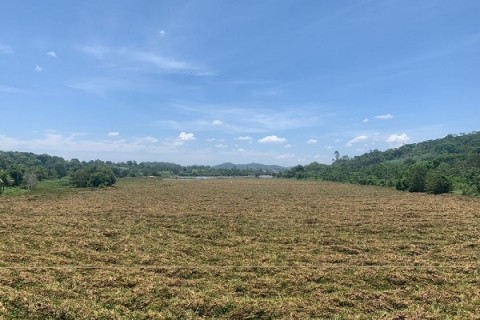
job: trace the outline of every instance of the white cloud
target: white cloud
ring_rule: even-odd
[[[365,141],[369,138],[366,136],[362,135],[357,137],[356,137],[350,140],[346,145],[347,147],[351,147],[354,144]]]
[[[253,138],[249,136],[240,136],[236,138],[235,139],[235,140],[244,141],[251,141]]]
[[[51,57],[56,58],[57,56],[55,52],[54,51],[51,51],[47,52],[47,55]]]
[[[369,122],[369,120],[370,119],[366,118],[365,119],[364,118],[362,122],[365,123]]]
[[[184,141],[183,142],[196,140],[196,139],[193,133],[191,133],[181,132],[178,137],[177,139],[180,141]]]
[[[216,138],[207,138],[206,141],[209,142],[213,142],[217,140]]]
[[[13,54],[14,52],[14,50],[8,45],[7,45],[0,43],[0,54]]]
[[[212,75],[215,73],[210,70],[207,70],[191,63],[164,56],[147,50],[138,50],[130,48],[122,48],[108,47],[99,45],[87,46],[80,46],[78,50],[82,51],[99,59],[109,58],[115,64],[117,63],[122,64],[122,59],[131,64],[131,62],[136,62],[142,64],[147,64],[156,66],[157,68],[165,71],[178,72],[183,72],[190,71],[193,75],[200,76]],[[145,69],[145,66],[137,65],[133,70]]]
[[[281,138],[275,135],[270,135],[272,136],[267,136],[263,138],[258,140],[259,143],[284,143],[288,140],[284,138]]]
[[[38,72],[42,72],[43,70],[43,68],[37,64],[35,67],[35,71]]]
[[[235,151],[240,152],[242,153],[247,151],[246,150],[242,148],[240,148]]]
[[[297,156],[294,154],[281,154],[275,157],[280,160],[291,159],[295,158]]]
[[[162,29],[162,30],[159,31],[158,34],[163,37],[164,36],[166,35],[166,31]]]
[[[391,144],[393,146],[401,146],[407,143],[410,139],[407,134],[403,133],[404,134],[395,134],[391,135],[387,138],[386,142]]]
[[[393,115],[389,114],[383,114],[385,115],[381,115],[375,116],[376,119],[381,120],[389,120],[393,118]]]
[[[142,137],[141,141],[149,143],[157,143],[158,141],[159,140],[155,138],[150,136],[147,136],[143,138]]]
[[[107,136],[108,135],[110,137],[116,137],[120,135],[120,133],[118,132],[108,132]]]
[[[291,144],[287,144],[283,147],[285,148],[289,149],[287,148],[292,148],[292,145]]]
[[[212,125],[215,126],[219,126],[223,124],[224,123],[220,120],[214,120],[213,122],[212,120]]]
[[[228,148],[228,145],[222,144],[221,143],[219,144],[213,145],[217,148]]]
[[[315,139],[309,139],[307,142],[307,144],[316,144],[319,142]]]

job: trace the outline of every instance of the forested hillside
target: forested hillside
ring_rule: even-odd
[[[480,194],[480,132],[474,132],[469,134],[449,135],[444,138],[406,145],[396,149],[392,149],[382,152],[375,150],[368,153],[350,158],[346,155],[342,156],[336,151],[332,165],[323,165],[314,162],[306,166],[296,166],[283,175],[287,177],[295,177],[299,179],[315,179],[371,185],[394,187],[400,190],[407,190],[413,192],[421,192],[442,193],[454,190],[469,195]]]

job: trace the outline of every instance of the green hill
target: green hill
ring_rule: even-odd
[[[405,145],[396,149],[391,149],[382,152],[377,150],[358,156],[352,157],[338,155],[331,165],[324,165],[316,163],[312,163],[306,166],[297,166],[288,171],[284,176],[302,179],[315,179],[373,185],[394,187],[400,190],[408,190],[414,192],[421,192],[442,193],[452,191],[464,194],[480,194],[480,131],[467,134],[449,135],[441,139],[431,140],[419,143]]]

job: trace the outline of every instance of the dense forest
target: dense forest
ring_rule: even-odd
[[[141,162],[130,161],[116,163],[97,160],[87,162],[76,159],[66,160],[60,157],[43,154],[39,155],[25,152],[0,152],[0,186],[5,187],[33,188],[41,180],[67,178],[74,187],[98,187],[113,185],[117,178],[147,176],[174,177],[221,176],[251,176],[270,175],[275,177],[335,181],[339,182],[383,186],[414,192],[444,193],[454,191],[467,195],[480,195],[480,131],[467,134],[450,135],[440,139],[405,145],[399,148],[382,151],[375,150],[356,157],[342,156],[336,151],[331,165],[312,163],[304,166],[300,165],[286,169],[276,166],[266,166],[257,164],[243,165],[236,165],[229,163],[212,167],[196,165],[186,166],[165,162]]]
[[[393,187],[399,190],[407,190],[413,192],[428,192],[437,194],[449,192],[454,190],[465,195],[480,195],[480,132],[474,132],[469,134],[449,135],[441,139],[427,141],[415,144],[409,144],[402,147],[381,152],[377,150],[350,158],[346,155],[342,156],[336,151],[331,165],[320,164],[315,162],[305,166],[299,165],[283,173],[283,177],[302,179],[314,179],[380,186]]]

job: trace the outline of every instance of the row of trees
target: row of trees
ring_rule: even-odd
[[[57,179],[68,177],[75,187],[100,187],[113,185],[117,178],[130,177],[153,176],[167,177],[176,176],[190,177],[201,176],[248,176],[275,173],[271,170],[228,168],[216,168],[208,166],[182,166],[177,164],[165,162],[141,162],[131,161],[115,163],[109,161],[105,162],[99,160],[86,162],[82,162],[77,159],[68,160],[58,157],[44,154],[40,155],[23,152],[0,152],[0,185],[16,187],[33,188],[38,181],[46,179]]]
[[[351,158],[347,156],[342,156],[336,151],[332,165],[319,164],[315,162],[305,166],[297,166],[284,173],[285,177],[301,179],[316,179],[370,185],[393,187],[399,190],[407,190],[411,192],[427,192],[436,194],[449,192],[455,190],[468,195],[475,195],[480,194],[480,133],[474,132],[470,134],[450,135],[441,139],[403,146],[403,147],[382,152],[375,150],[365,154]]]

